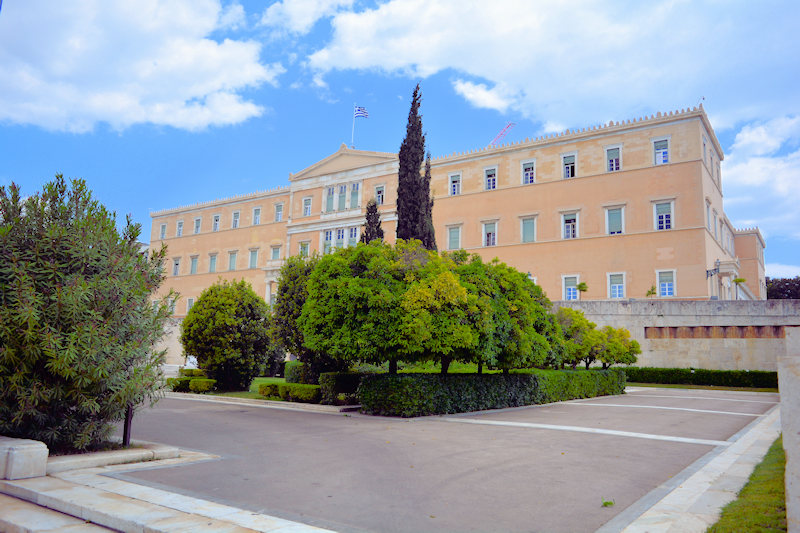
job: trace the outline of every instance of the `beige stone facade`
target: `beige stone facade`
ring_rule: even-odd
[[[463,249],[501,260],[529,274],[553,300],[644,299],[652,289],[651,299],[765,299],[763,239],[757,229],[735,230],[724,213],[720,161],[725,157],[702,107],[577,130],[433,159],[431,187],[435,200],[433,215],[439,250]],[[397,154],[352,150],[343,145],[334,154],[291,176],[287,187],[152,213],[151,247],[168,245],[168,277],[164,289],[175,289],[181,296],[173,313],[180,319],[205,287],[219,279],[247,279],[268,302],[275,293],[279,268],[287,255],[320,252],[357,243],[369,198],[378,198],[386,240],[392,243],[396,231]],[[576,290],[581,282],[588,286],[585,292]]]

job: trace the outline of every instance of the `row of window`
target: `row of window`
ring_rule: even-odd
[[[660,297],[673,297],[676,295],[675,284],[675,270],[661,270],[656,272],[656,294]],[[626,298],[626,273],[607,273],[607,297],[611,299],[622,299]],[[579,286],[581,278],[577,275],[562,275],[562,299],[567,301],[574,300],[579,300],[580,296]]]
[[[251,249],[249,253],[248,269],[258,268],[260,249]],[[208,273],[214,273],[218,271],[218,253],[213,253],[208,255]],[[228,254],[228,271],[233,271],[237,270],[237,264],[239,255],[238,251],[230,251]],[[181,271],[182,257],[173,258],[171,276],[176,276],[181,275]],[[189,266],[189,274],[197,274],[199,266],[199,256],[191,256]],[[272,246],[270,249],[270,261],[281,260],[281,246]]]
[[[670,160],[669,151],[669,137],[653,139],[653,156],[655,165],[667,164]],[[622,145],[605,147],[605,156],[606,168],[608,172],[616,172],[622,169],[621,157]],[[562,178],[567,179],[577,177],[577,151],[561,154]],[[522,185],[536,183],[536,159],[521,161],[521,169]],[[484,189],[488,191],[497,189],[497,166],[484,168]],[[462,190],[461,183],[462,178],[461,173],[451,173],[449,177],[449,192],[451,196],[460,195]]]
[[[653,203],[653,228],[658,231],[673,229],[674,200]],[[611,235],[624,233],[625,207],[621,206],[605,208],[606,234]],[[562,240],[575,239],[580,236],[580,211],[561,213]],[[536,216],[520,217],[520,242],[525,243],[536,242]],[[498,221],[482,222],[482,246],[486,247],[498,245]],[[462,225],[447,226],[448,250],[454,250],[462,248],[461,237]]]
[[[236,229],[240,227],[241,217],[240,211],[234,211],[231,215],[231,220],[230,229]],[[280,222],[283,220],[283,203],[274,204],[274,222]],[[252,225],[261,225],[261,207],[255,207],[252,211]],[[212,231],[216,232],[220,230],[222,217],[219,213],[212,216]],[[193,234],[197,234],[201,233],[202,225],[202,216],[198,216],[193,219]],[[176,224],[176,230],[175,237],[182,237],[184,233],[184,220],[179,220]],[[163,222],[160,226],[159,239],[164,240],[167,236],[167,224]]]

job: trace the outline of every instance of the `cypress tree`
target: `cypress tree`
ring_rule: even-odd
[[[383,240],[384,233],[381,226],[380,215],[377,207],[377,203],[375,199],[371,199],[367,204],[366,209],[366,218],[364,226],[364,230],[361,236],[361,242],[369,244],[368,243],[376,239]]]
[[[426,163],[425,174],[421,175],[422,164],[425,157],[425,136],[422,130],[422,123],[419,111],[421,97],[419,84],[417,84],[413,93],[411,107],[409,113],[406,135],[400,147],[399,157],[397,213],[397,238],[406,240],[419,239],[427,249],[436,249],[434,229],[431,216],[433,203],[430,197],[430,155]]]

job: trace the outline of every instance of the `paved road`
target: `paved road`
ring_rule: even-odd
[[[155,408],[136,414],[133,437],[209,452],[221,456],[220,460],[178,467],[147,470],[120,476],[126,479],[256,511],[340,531],[422,532],[427,531],[532,531],[555,532],[593,531],[644,497],[706,455],[722,450],[727,440],[779,402],[778,394],[642,388],[625,395],[474,414],[401,420],[367,416],[300,412],[164,398]],[[602,507],[602,500],[615,501],[614,507]]]

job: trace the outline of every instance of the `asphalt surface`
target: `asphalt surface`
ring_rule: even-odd
[[[566,532],[593,531],[631,506],[634,511],[642,499],[706,455],[720,451],[728,439],[779,402],[778,394],[695,390],[642,388],[625,395],[473,414],[407,419],[292,411],[164,398],[152,409],[139,412],[134,419],[133,437],[220,455],[218,460],[176,467],[145,470],[117,476],[127,480],[338,531],[424,532],[467,531],[521,531]]]

